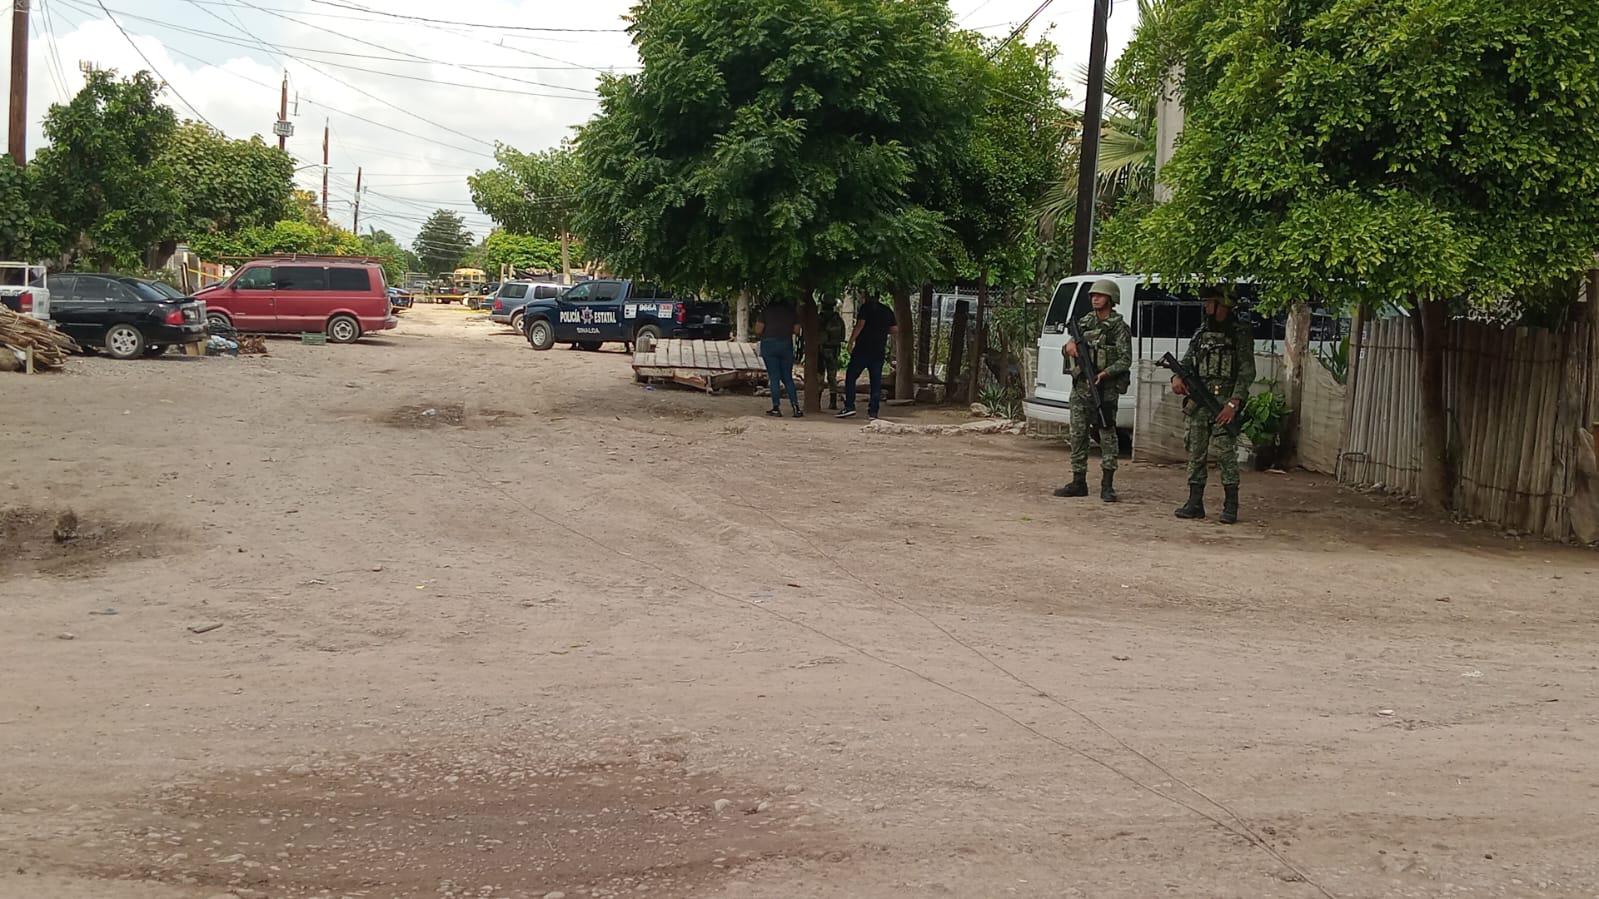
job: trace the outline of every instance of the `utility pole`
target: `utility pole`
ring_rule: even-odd
[[[359,218],[360,206],[362,195],[362,168],[358,166],[354,198],[354,210],[352,226],[352,232],[359,235]]]
[[[26,107],[27,93],[29,0],[13,0],[13,13],[11,51],[9,110],[8,127],[8,147],[10,155],[18,167],[26,165]]]
[[[1093,238],[1093,222],[1097,201],[1097,169],[1103,110],[1103,99],[1108,38],[1108,22],[1113,0],[1095,0],[1087,90],[1084,107],[1080,148],[1080,163],[1074,233],[1072,273],[1077,274],[1088,272]]]
[[[329,125],[325,119],[323,147],[322,198],[322,213],[325,221],[328,217],[329,168]]]
[[[280,99],[280,111],[278,119],[274,126],[274,132],[277,136],[280,151],[286,151],[286,138],[293,134],[293,127],[288,118],[288,78],[286,70],[283,75]]]

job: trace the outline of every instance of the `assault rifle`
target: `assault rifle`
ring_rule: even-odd
[[[1099,428],[1103,429],[1115,427],[1115,422],[1107,418],[1098,382],[1099,369],[1094,356],[1094,350],[1084,337],[1078,319],[1069,319],[1067,323],[1068,334],[1077,347],[1078,354],[1076,360],[1079,366],[1091,400]],[[1071,374],[1071,358],[1067,357],[1065,365],[1066,373]],[[1074,379],[1079,375],[1073,374]]]
[[[1187,392],[1186,396],[1209,415],[1213,421],[1222,411],[1224,404],[1196,370],[1180,361],[1168,352],[1155,363],[1156,367],[1169,369],[1184,384]],[[1245,410],[1241,403],[1231,423],[1223,427],[1235,438],[1240,433],[1245,420]]]

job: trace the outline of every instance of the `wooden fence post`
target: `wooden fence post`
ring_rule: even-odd
[[[955,389],[959,381],[966,336],[968,315],[968,303],[964,300],[958,300],[951,329],[949,362],[947,366],[945,380],[945,400],[953,400],[956,396]]]

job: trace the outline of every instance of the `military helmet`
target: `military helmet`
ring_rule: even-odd
[[[1200,299],[1205,300],[1215,300],[1227,308],[1233,308],[1235,304],[1233,297],[1220,285],[1207,285],[1199,291]]]
[[[1110,279],[1099,279],[1094,282],[1090,289],[1090,295],[1097,294],[1107,296],[1113,305],[1119,303],[1121,292],[1117,283]]]

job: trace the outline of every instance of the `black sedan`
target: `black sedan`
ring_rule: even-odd
[[[116,275],[68,273],[50,278],[52,321],[82,346],[102,348],[111,357],[122,359],[159,355],[172,345],[199,342],[207,338],[204,304],[161,282]]]

